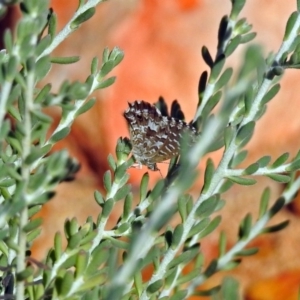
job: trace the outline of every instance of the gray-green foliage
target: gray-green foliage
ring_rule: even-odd
[[[60,182],[72,179],[78,170],[79,164],[64,151],[50,153],[53,145],[67,136],[76,117],[93,107],[95,100],[90,95],[95,91],[106,87],[114,83],[115,78],[107,76],[113,68],[121,62],[124,53],[119,49],[104,49],[101,66],[95,57],[91,64],[91,73],[84,82],[62,82],[58,93],[53,93],[50,82],[42,86],[40,81],[45,80],[53,63],[68,64],[77,62],[79,57],[53,57],[52,52],[66,37],[92,16],[99,1],[80,2],[76,13],[62,32],[56,33],[57,16],[49,8],[49,1],[37,1],[30,0],[20,2],[22,16],[16,26],[15,32],[7,30],[4,35],[4,49],[0,54],[0,83],[1,87],[0,104],[0,135],[1,151],[0,158],[1,170],[0,179],[1,201],[0,205],[1,265],[4,280],[1,289],[2,293],[8,299],[13,293],[17,299],[38,299],[48,293],[60,298],[79,293],[103,282],[105,275],[92,267],[106,249],[103,242],[90,256],[88,250],[92,241],[97,235],[92,220],[88,218],[87,223],[80,227],[75,218],[65,223],[65,236],[67,240],[67,248],[62,250],[62,236],[58,233],[55,238],[54,246],[45,261],[37,264],[41,274],[34,272],[34,268],[27,264],[30,245],[40,233],[42,220],[38,218],[31,219],[55,194],[55,188]],[[43,108],[59,106],[62,111],[60,122],[50,137],[45,137],[52,122],[51,118],[43,112]],[[123,189],[116,192],[115,198],[120,198],[127,192],[125,182]],[[83,280],[79,288],[75,290],[73,286],[74,280]],[[103,210],[109,215],[109,200],[103,204]],[[1,4],[1,13],[5,13],[5,5]],[[72,266],[76,267],[76,272],[70,271]],[[88,260],[91,267],[85,266]]]
[[[127,139],[119,139],[116,150],[117,161],[110,154],[108,161],[110,168],[103,176],[104,193],[96,191],[94,196],[101,212],[95,221],[89,216],[84,224],[79,224],[75,216],[65,221],[64,232],[55,234],[53,245],[43,262],[35,262],[37,271],[26,262],[30,260],[29,247],[41,230],[41,218],[32,218],[54,195],[56,186],[62,181],[72,179],[78,168],[78,164],[64,151],[49,153],[54,144],[67,136],[76,117],[92,108],[95,102],[91,95],[95,90],[114,84],[115,78],[106,76],[122,61],[123,53],[117,48],[104,50],[100,67],[98,57],[91,61],[91,72],[85,82],[62,82],[58,93],[51,92],[51,84],[37,85],[41,80],[46,81],[52,63],[68,64],[78,62],[78,57],[53,57],[52,52],[64,39],[92,16],[100,0],[79,1],[78,9],[63,31],[56,33],[56,15],[48,10],[48,1],[26,0],[21,3],[22,17],[18,23],[14,34],[8,29],[4,36],[5,50],[0,51],[0,144],[0,269],[3,274],[1,292],[6,300],[13,295],[19,299],[185,299],[191,295],[213,295],[214,299],[239,299],[237,281],[225,277],[223,284],[206,291],[196,291],[197,287],[216,272],[234,268],[241,263],[241,257],[255,254],[259,249],[247,247],[248,243],[259,234],[277,231],[288,225],[288,220],[268,228],[267,223],[283,206],[291,202],[300,185],[300,180],[295,178],[294,174],[300,167],[300,152],[291,160],[286,152],[272,162],[269,156],[263,157],[243,168],[236,168],[248,157],[244,147],[251,139],[257,120],[261,118],[270,102],[280,90],[279,76],[290,68],[299,68],[300,54],[300,40],[299,36],[300,18],[298,11],[292,13],[287,23],[282,45],[276,54],[264,59],[260,47],[251,44],[247,49],[240,70],[226,69],[226,60],[242,44],[248,43],[256,37],[246,19],[240,19],[239,15],[245,4],[244,0],[232,0],[232,11],[220,21],[218,43],[215,59],[204,46],[201,54],[210,71],[203,72],[199,81],[199,101],[194,120],[201,133],[195,145],[189,148],[183,140],[182,157],[172,159],[167,176],[149,190],[149,174],[145,173],[141,180],[138,203],[135,204],[127,170],[134,162],[134,158],[130,157],[131,146]],[[221,222],[222,209],[226,204],[221,195],[234,184],[247,185],[255,184],[255,175],[267,176],[276,181],[289,183],[282,195],[273,205],[269,205],[270,192],[267,188],[261,197],[258,217],[248,214],[241,220],[236,243],[228,251],[226,233],[222,232],[219,239],[219,256],[208,263],[199,247],[200,241],[215,230]],[[187,191],[198,177],[197,165],[205,154],[223,147],[223,157],[217,166],[208,158],[204,175],[204,186],[195,199]],[[50,137],[45,136],[53,120],[41,109],[58,105],[62,111],[60,122]],[[123,202],[123,210],[118,221],[113,228],[107,228],[107,222],[118,201]],[[149,281],[143,280],[142,273],[150,264],[153,268],[153,274]],[[177,212],[181,220],[176,226],[170,226],[169,221]],[[190,271],[186,275],[181,271],[190,263]],[[6,6],[1,4],[0,13],[4,13]],[[63,248],[63,239],[68,242]]]

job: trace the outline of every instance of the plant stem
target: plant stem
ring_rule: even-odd
[[[51,43],[40,55],[37,59],[37,60],[42,57],[51,54],[55,48],[59,45],[73,32],[78,28],[72,28],[71,24],[76,18],[85,12],[89,9],[93,7],[95,7],[102,2],[104,1],[102,0],[88,0],[87,2],[78,9],[70,20],[66,25],[55,37]]]
[[[32,126],[31,119],[31,110],[33,106],[34,77],[34,72],[30,71],[27,77],[27,88],[25,92],[24,103],[25,110],[24,111],[24,129],[25,135],[22,141],[22,147],[23,151],[22,156],[22,168],[21,170],[22,180],[24,184],[23,187],[23,197],[22,201],[26,201],[26,195],[29,182],[30,178],[30,166],[25,163],[26,157],[30,154],[31,140],[31,130]],[[17,256],[17,262],[16,273],[18,274],[26,269],[26,264],[26,260],[25,262],[27,236],[23,229],[28,221],[28,208],[26,204],[20,214],[19,225],[18,238],[18,242],[19,250]],[[20,300],[24,299],[25,288],[25,284],[24,280],[17,281],[16,286],[16,300]]]
[[[10,92],[11,92],[12,84],[11,82],[5,81],[1,89],[2,89],[0,101],[0,128],[2,128],[3,121],[6,113],[6,106]]]

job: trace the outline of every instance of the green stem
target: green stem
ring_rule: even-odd
[[[51,54],[56,47],[60,45],[69,35],[77,29],[78,28],[72,28],[71,24],[78,16],[82,14],[89,9],[93,7],[95,7],[102,2],[104,1],[102,0],[88,0],[87,2],[78,9],[70,20],[66,25],[55,37],[52,42],[40,55],[37,59],[37,60],[44,56]]]
[[[12,84],[11,82],[5,81],[2,87],[1,97],[0,102],[0,128],[2,128],[2,126],[5,114],[6,114],[6,105],[9,97],[10,91],[11,93]]]
[[[23,193],[24,197],[22,200],[26,202],[26,195],[29,182],[30,178],[30,166],[25,163],[25,158],[29,155],[30,151],[31,143],[31,130],[32,126],[31,119],[31,110],[33,106],[34,77],[34,72],[29,72],[27,78],[27,88],[25,92],[24,103],[25,101],[24,122],[24,129],[25,135],[22,141],[22,147],[23,151],[22,156],[22,168],[21,170],[22,180],[24,184],[23,189]],[[20,214],[19,224],[18,241],[19,250],[17,256],[17,262],[16,273],[18,274],[26,269],[26,249],[27,235],[23,230],[24,226],[28,223],[28,208],[26,204]],[[23,300],[25,292],[25,282],[22,280],[16,282],[16,300]]]

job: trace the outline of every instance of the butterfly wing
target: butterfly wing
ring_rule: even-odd
[[[133,147],[132,151],[137,163],[146,165],[150,170],[157,170],[156,163],[169,159],[179,154],[180,145],[180,141],[183,136],[184,132],[188,132],[192,136],[196,135],[196,130],[182,120],[178,120],[172,117],[162,115],[156,107],[144,101],[136,101],[128,106],[130,107],[125,111],[124,116],[129,125],[131,141]]]

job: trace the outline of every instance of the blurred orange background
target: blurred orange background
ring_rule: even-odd
[[[96,217],[100,211],[93,198],[94,189],[102,190],[102,176],[108,167],[106,159],[109,153],[114,153],[116,142],[120,136],[128,136],[128,130],[122,114],[129,102],[140,99],[153,103],[162,95],[169,104],[176,98],[179,102],[188,121],[193,117],[197,101],[197,85],[200,74],[208,69],[201,57],[201,47],[205,44],[213,55],[215,54],[218,27],[221,17],[230,12],[230,1],[210,0],[170,0],[166,1],[152,0],[110,0],[98,6],[96,15],[56,49],[54,55],[59,56],[81,55],[80,63],[68,66],[54,66],[48,77],[55,91],[65,79],[84,81],[89,73],[91,60],[95,55],[101,59],[103,48],[117,46],[124,50],[125,56],[123,62],[112,72],[117,78],[115,85],[96,93],[97,103],[92,110],[79,117],[72,129],[71,135],[55,148],[67,148],[80,162],[82,167],[74,182],[61,184],[54,199],[44,207],[41,214],[44,218],[43,232],[33,249],[33,255],[40,260],[51,245],[55,231],[62,230],[64,219],[76,217],[81,223],[90,215]],[[274,220],[275,223],[286,219],[292,221],[288,228],[278,233],[257,238],[251,245],[261,248],[257,255],[245,259],[236,270],[212,277],[204,287],[210,287],[219,283],[224,275],[232,274],[241,281],[241,292],[246,300],[296,300],[300,282],[300,258],[299,254],[300,242],[300,200],[296,199],[293,204],[281,211]],[[294,156],[300,147],[299,87],[300,73],[296,70],[288,70],[281,81],[282,89],[274,100],[270,102],[267,112],[257,124],[254,137],[247,147],[249,151],[248,164],[264,155],[271,155],[274,159],[284,152],[289,152]],[[276,52],[280,46],[288,17],[296,8],[296,1],[248,0],[242,13],[257,33],[254,43],[260,43],[266,55],[271,51]],[[284,186],[262,177],[254,187],[249,188],[237,186],[225,194],[227,204],[222,213],[223,221],[218,231],[225,230],[228,236],[229,246],[235,243],[239,222],[250,211],[257,217],[260,196],[266,185],[271,188],[273,201],[279,196]],[[51,5],[58,16],[58,27],[60,31],[72,15],[77,5],[77,0],[52,0]],[[201,247],[208,261],[217,255],[218,232],[203,241]],[[130,170],[132,184],[136,188],[146,168],[142,170]],[[238,67],[243,47],[228,62],[230,66]],[[210,156],[217,162],[221,155],[221,150]],[[52,109],[50,113],[56,121],[59,117],[59,112]],[[159,176],[158,172],[151,172],[152,184]],[[118,219],[120,211],[116,209],[111,224]],[[166,166],[159,166],[164,173]],[[199,191],[200,182],[195,190]]]

